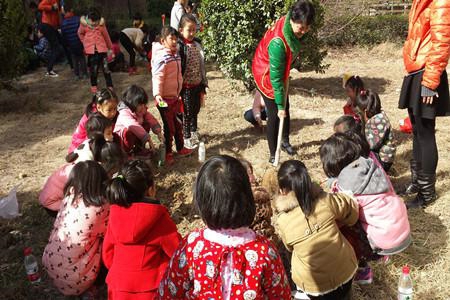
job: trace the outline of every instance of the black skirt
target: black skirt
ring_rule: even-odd
[[[440,84],[437,89],[439,97],[434,99],[433,104],[429,105],[422,102],[421,91],[421,84],[424,71],[421,71],[404,77],[399,102],[399,109],[410,109],[413,113],[416,116],[427,119],[433,119],[440,116],[450,116],[450,101],[448,79],[445,69],[440,78]]]

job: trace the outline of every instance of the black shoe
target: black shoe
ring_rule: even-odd
[[[269,161],[270,164],[273,164],[275,160],[275,156],[270,156]]]
[[[292,145],[288,142],[283,142],[281,145],[281,150],[285,151],[288,155],[292,156],[297,154],[297,152],[293,149]]]
[[[417,182],[418,172],[420,172],[421,168],[421,163],[420,163],[413,159],[410,160],[411,179],[411,183],[408,185],[403,193],[403,195],[410,195],[417,194],[419,191],[419,187]]]
[[[414,200],[405,202],[407,209],[411,209],[422,208],[424,207],[424,203],[422,199],[416,196]]]
[[[417,181],[419,188],[418,195],[417,193],[417,198],[419,198],[424,201],[423,202],[423,206],[427,206],[433,202],[437,199],[437,197],[435,189],[436,175],[434,174],[425,174],[421,172],[418,173]]]

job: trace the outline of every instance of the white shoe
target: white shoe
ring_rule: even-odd
[[[55,72],[53,70],[49,72],[46,72],[45,75],[47,77],[58,77],[59,75]]]
[[[293,290],[292,292],[292,296],[294,300],[305,300],[310,299],[306,293],[300,290]]]
[[[192,143],[192,138],[187,138],[189,139],[184,139],[184,147],[191,150],[196,148],[198,146]]]
[[[200,141],[199,135],[197,131],[193,132],[191,132],[191,141],[194,145],[198,145]]]

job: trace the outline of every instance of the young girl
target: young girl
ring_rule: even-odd
[[[52,216],[56,216],[56,214],[59,210],[64,196],[64,187],[66,184],[70,173],[76,163],[83,161],[79,156],[74,160],[63,165],[59,168],[48,178],[39,195],[39,202],[47,211]],[[94,151],[94,157],[97,157],[97,162],[101,164],[110,177],[111,176],[118,171],[125,161],[125,158],[120,146],[115,143],[109,142],[104,143],[95,143],[93,147]]]
[[[118,176],[110,181],[106,193],[111,205],[109,224],[103,245],[103,261],[109,270],[107,279],[109,299],[156,299],[158,286],[171,257],[178,246],[181,237],[177,231],[177,227],[170,217],[166,208],[156,199],[156,188],[150,168],[144,161],[134,160],[127,163],[121,170]]]
[[[159,292],[162,299],[290,299],[290,291],[283,266],[276,248],[265,237],[258,235],[249,228],[255,218],[255,205],[247,172],[241,163],[236,159],[225,155],[210,158],[201,168],[195,184],[194,199],[195,205],[207,227],[190,233],[181,243],[178,249],[173,256],[161,283]]]
[[[112,52],[112,43],[109,36],[104,19],[100,15],[99,11],[95,9],[90,9],[86,17],[82,17],[80,20],[80,25],[78,32],[79,37],[84,46],[84,50],[88,57],[88,64],[90,67],[90,71],[91,91],[94,95],[97,91],[97,77],[99,69],[103,71],[107,87],[111,90],[113,89],[113,84],[110,70],[108,69],[107,54]]]
[[[174,138],[178,155],[183,156],[190,155],[193,151],[184,147],[182,128],[183,128],[182,119],[180,115],[181,102],[179,96],[183,82],[181,66],[181,60],[177,52],[177,31],[170,27],[165,27],[161,30],[160,41],[152,43],[152,76],[153,94],[164,125],[164,133],[166,148],[166,163],[173,164],[172,142]]]
[[[382,165],[385,171],[388,172],[392,165],[395,157],[396,147],[394,144],[394,137],[391,124],[385,112],[381,108],[381,102],[378,94],[369,90],[363,90],[356,96],[356,104],[363,116],[365,123],[365,137],[370,146],[371,151],[373,151]]]
[[[358,220],[358,205],[352,198],[342,194],[328,194],[312,183],[306,168],[302,162],[295,160],[290,160],[283,163],[278,172],[278,179],[281,195],[273,202],[276,215],[276,227],[286,247],[292,252],[292,277],[298,288],[307,294],[310,299],[350,299],[352,280],[357,268],[357,261],[352,247],[339,230],[339,225],[353,226]]]
[[[76,164],[71,171],[68,181],[64,189],[64,199],[56,219],[47,245],[43,253],[42,262],[49,276],[60,292],[67,296],[72,295],[81,295],[90,289],[94,290],[93,285],[99,273],[101,262],[101,247],[108,220],[109,207],[105,200],[105,183],[108,177],[104,169],[97,163],[93,161],[87,161]]]
[[[114,92],[105,88],[100,91],[94,94],[91,102],[87,106],[84,114],[80,120],[76,129],[72,136],[72,140],[67,153],[70,153],[78,147],[82,143],[87,139],[86,124],[87,121],[91,115],[98,112],[100,114],[113,122],[114,122],[117,115],[117,108],[118,102],[117,97]]]
[[[183,130],[185,147],[189,149],[193,149],[198,146],[199,140],[199,136],[197,130],[197,120],[200,109],[204,104],[204,98],[208,84],[206,76],[205,62],[203,50],[200,41],[195,38],[196,30],[196,18],[191,14],[184,14],[180,21],[180,37],[178,41],[183,77],[183,88],[181,91],[181,96],[183,100],[184,114],[184,123]]]
[[[406,249],[411,242],[410,229],[406,208],[404,202],[395,192],[386,173],[373,159],[361,157],[361,148],[350,138],[341,134],[335,134],[326,140],[320,148],[320,155],[325,173],[328,177],[333,178],[332,188],[333,192],[343,192],[355,197],[359,204],[360,218],[360,224],[352,229],[359,237],[359,241],[353,244],[360,260],[360,269],[355,280],[361,283],[372,283],[372,273],[365,261],[374,259],[380,256],[396,254]]]
[[[120,32],[120,36],[119,38],[120,42],[123,47],[128,53],[130,58],[129,63],[129,70],[128,68],[129,75],[133,75],[137,74],[137,67],[135,66],[135,62],[136,52],[137,52],[143,55],[145,52],[143,48],[143,44],[146,39],[146,36],[148,32],[148,26],[144,25],[138,28],[134,27],[125,28]]]
[[[360,91],[364,89],[364,84],[362,80],[359,76],[355,75],[350,76],[344,75],[343,82],[344,80],[344,86],[346,93],[349,98],[346,104],[343,108],[344,113],[345,115],[349,115],[358,116],[358,113],[356,109],[356,97],[360,92]]]
[[[123,150],[130,155],[136,155],[147,156],[148,154],[145,148],[145,144],[148,143],[151,150],[153,146],[149,132],[150,130],[157,135],[160,141],[164,142],[164,137],[159,123],[153,115],[147,109],[148,97],[143,88],[135,85],[130,85],[124,92],[118,109],[119,113],[115,127],[114,132],[119,136]]]

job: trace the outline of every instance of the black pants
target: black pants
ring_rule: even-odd
[[[129,67],[134,67],[135,65],[135,59],[136,55],[135,50],[134,51],[135,46],[133,43],[125,33],[121,32],[120,35],[119,39],[121,44],[126,50],[129,53],[130,59]]]
[[[107,87],[113,87],[112,79],[111,77],[111,73],[108,67],[107,58],[107,54],[105,53],[101,53],[95,52],[95,54],[89,55],[88,56],[88,61],[90,68],[90,76],[91,86],[97,86],[97,77],[99,69],[101,68],[103,72],[105,79]]]
[[[87,76],[87,71],[86,60],[84,54],[78,55],[72,53],[72,61],[73,65],[74,73],[77,77],[86,76]]]
[[[438,160],[438,152],[435,135],[435,128],[436,124],[435,119],[427,119],[419,117],[414,115],[412,109],[408,109],[409,116],[412,124],[413,130],[413,153],[414,159],[422,165],[422,171],[426,174],[435,174],[437,166]]]
[[[252,109],[248,109],[244,114],[244,119],[253,125],[257,125],[258,123],[255,118]],[[265,121],[266,119],[267,121],[267,114],[266,109],[265,109],[261,111],[261,120]]]
[[[112,72],[120,72],[124,70],[125,64],[124,54],[121,52],[119,52],[112,61],[108,63],[109,70]]]
[[[183,132],[183,136],[187,139],[191,137],[191,132],[197,131],[197,123],[198,115],[200,111],[201,104],[200,95],[203,90],[201,86],[191,88],[183,88],[181,92],[181,96],[183,100],[184,114]]]
[[[262,96],[265,103],[268,121],[267,119],[267,138],[270,152],[270,156],[274,156],[276,151],[277,145],[277,139],[280,119],[278,117],[278,109],[274,100],[267,98],[263,95]],[[290,123],[289,104],[289,96],[286,101],[285,112],[286,110],[286,116],[284,122],[282,137],[282,142],[289,142]]]
[[[351,280],[345,284],[341,286],[337,289],[331,292],[324,295],[318,296],[314,296],[308,295],[311,300],[349,300],[351,299],[351,295],[352,281],[354,280]]]

